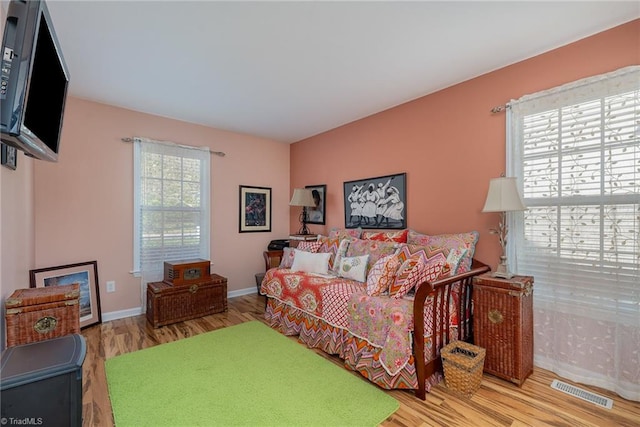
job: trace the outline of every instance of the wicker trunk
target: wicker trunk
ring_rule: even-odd
[[[149,283],[147,287],[147,318],[154,328],[212,314],[227,311],[227,279],[213,273],[210,281],[188,286],[173,286],[165,282],[157,282]]]
[[[6,310],[7,346],[8,347],[46,340],[80,332],[79,317],[79,284],[38,288],[18,289],[5,301]]]
[[[474,278],[473,293],[473,306],[474,344],[486,349],[486,355],[484,365],[485,372],[508,380],[520,386],[533,371],[533,276],[515,276],[510,279],[493,278],[489,273]]]

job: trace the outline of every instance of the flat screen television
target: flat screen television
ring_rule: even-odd
[[[36,0],[13,0],[9,3],[3,36],[0,89],[0,134],[2,142],[15,147],[35,158],[54,162],[58,160],[61,132],[69,79],[69,72],[63,57],[48,9],[44,1]]]

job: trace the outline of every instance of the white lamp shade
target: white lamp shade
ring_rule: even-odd
[[[292,206],[302,206],[311,207],[315,206],[315,201],[314,201],[311,189],[295,188],[293,195],[289,204]]]
[[[501,177],[492,179],[491,180],[484,207],[481,212],[496,212],[519,211],[527,210],[518,191],[516,183],[516,178],[510,177]]]

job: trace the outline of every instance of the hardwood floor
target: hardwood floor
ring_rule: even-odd
[[[383,422],[382,426],[622,426],[640,426],[640,403],[625,400],[612,393],[591,387],[576,385],[613,399],[614,405],[612,410],[602,409],[592,404],[551,389],[549,385],[556,375],[548,371],[535,369],[533,374],[520,388],[510,383],[485,374],[479,391],[471,398],[460,397],[447,389],[444,383],[438,384],[427,396],[426,401],[419,400],[409,391],[386,391],[400,402],[400,409]],[[83,367],[83,426],[114,426],[104,368],[105,359],[122,354],[252,320],[263,320],[264,298],[256,295],[249,295],[228,300],[228,312],[154,329],[148,324],[144,315],[107,322],[87,329],[82,332],[87,341],[87,354]],[[337,364],[341,364],[340,359],[317,352]]]

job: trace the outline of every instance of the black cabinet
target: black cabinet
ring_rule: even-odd
[[[57,338],[8,348],[2,352],[0,372],[0,386],[1,416],[6,425],[25,424],[47,426],[82,427],[82,366],[86,353],[86,342],[81,335],[73,334]]]

